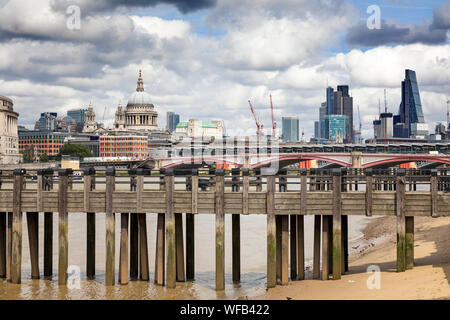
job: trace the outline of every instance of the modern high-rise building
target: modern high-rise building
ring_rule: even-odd
[[[327,106],[327,114],[333,114],[334,108],[334,91],[332,87],[328,87],[326,90],[326,94],[327,102],[326,100]]]
[[[425,123],[422,108],[419,89],[416,74],[414,70],[405,69],[405,79],[402,83],[402,100],[399,109],[400,122],[398,123],[403,123],[403,125],[408,137],[412,136],[412,124],[417,123]]]
[[[320,138],[320,123],[319,121],[315,121],[314,124],[314,137],[316,138]]]
[[[180,115],[170,111],[168,112],[167,113],[167,122],[166,129],[171,132],[173,132],[175,131],[177,126],[180,121]]]
[[[45,113],[41,113],[41,115],[35,126],[35,129],[39,131],[55,131],[57,126],[56,122],[57,118],[57,113],[49,112],[43,112]]]
[[[282,117],[282,130],[283,142],[295,142],[299,141],[299,120],[297,116],[285,116],[287,117]]]
[[[317,137],[319,138],[326,138],[325,125],[325,117],[327,113],[327,102],[323,102],[319,110],[319,122],[320,136]]]
[[[349,125],[349,130],[347,140],[348,138],[349,143],[354,143],[355,141],[354,137],[353,124],[353,99],[354,98],[349,95],[349,86],[347,85],[341,85],[337,87],[338,92],[342,92],[341,108],[341,112],[335,114],[342,114],[347,116],[348,117]]]
[[[349,130],[349,126],[348,117],[345,115],[326,115],[325,120],[326,130],[328,133],[328,140],[334,141],[338,143],[348,143],[347,137]]]
[[[67,112],[67,116],[71,117],[74,120],[78,123],[84,123],[86,118],[86,114],[88,111],[88,109],[73,109],[68,111]]]

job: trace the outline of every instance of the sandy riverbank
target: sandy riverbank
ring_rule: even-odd
[[[350,243],[349,272],[342,276],[341,280],[334,281],[308,280],[291,282],[286,286],[278,286],[267,291],[264,295],[253,297],[248,299],[269,299],[273,300],[298,299],[450,299],[450,217],[441,218],[415,217],[415,268],[402,273],[396,273],[396,250],[395,217],[381,217],[368,224],[364,231],[364,237]],[[381,289],[367,289],[367,280],[370,275],[366,273],[368,265],[378,265],[381,269]]]

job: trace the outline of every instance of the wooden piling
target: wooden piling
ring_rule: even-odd
[[[216,170],[215,191],[215,196],[216,202],[215,209],[216,217],[215,221],[216,225],[216,290],[220,291],[225,289],[225,226],[224,203],[224,171],[225,170],[221,169]]]
[[[176,288],[176,262],[175,239],[175,223],[174,208],[173,195],[174,183],[173,170],[168,168],[165,173],[166,204],[166,222],[165,220],[166,230],[166,284],[167,288]]]
[[[119,272],[120,276],[120,284],[128,284],[128,270],[129,266],[128,261],[128,251],[129,247],[128,242],[128,234],[129,214],[127,213],[121,213],[121,227],[120,250],[120,268]]]
[[[342,273],[348,272],[349,261],[348,260],[348,215],[342,215],[342,253],[343,257],[342,262]]]
[[[60,169],[58,173],[59,174],[58,189],[58,219],[59,231],[58,244],[59,248],[58,253],[58,281],[59,285],[66,285],[67,281],[68,255],[68,218],[67,203],[68,181],[68,176],[70,173],[70,171],[65,169]]]
[[[90,192],[95,189],[95,171],[93,167],[85,169],[84,174],[84,204],[86,215],[87,234],[86,243],[86,272],[88,280],[93,280],[95,277],[95,247],[96,241],[95,237],[96,229],[95,212],[91,212],[90,207]]]
[[[372,216],[373,198],[373,181],[372,174],[373,176],[373,171],[370,167],[364,171],[366,179],[365,203],[366,205],[366,216]]]
[[[306,215],[307,199],[307,169],[301,169],[301,185],[300,204],[300,208],[301,214],[296,216],[296,220],[297,242],[296,246],[297,250],[297,280],[305,280],[305,267],[304,244],[304,216]]]
[[[107,168],[106,175],[106,212],[105,216],[106,230],[106,242],[105,240],[106,251],[105,281],[105,286],[111,286],[115,284],[115,213],[113,210],[113,193],[115,189],[115,168]]]
[[[281,284],[282,263],[282,225],[281,216],[279,215],[275,215],[276,231],[276,270],[277,284]]]
[[[4,212],[0,212],[0,278],[6,278],[6,266],[7,246],[7,214]]]
[[[290,228],[290,277],[292,281],[298,280],[297,279],[297,215],[291,215],[289,216]]]
[[[269,175],[267,178],[267,237],[267,288],[272,288],[276,286],[277,275],[276,272],[277,255],[276,244],[276,222],[274,212],[274,204],[275,182],[275,176]]]
[[[341,220],[341,169],[334,169],[333,172],[333,246],[332,250],[333,258],[333,264],[332,268],[333,274],[333,280],[337,280],[341,278],[342,270],[342,254],[341,249],[342,245]]]
[[[397,228],[397,272],[402,272],[406,270],[406,245],[405,222],[405,169],[398,169],[397,173],[396,196],[396,206]]]
[[[431,170],[430,184],[431,202],[431,215],[432,217],[436,217],[438,216],[437,199],[438,190],[437,175],[437,171],[438,170],[435,169]]]
[[[195,236],[194,238],[195,230],[195,214],[186,214],[186,281],[193,281],[195,278]]]
[[[314,234],[313,255],[313,279],[319,279],[320,277],[320,259],[321,237],[321,215],[314,215]]]
[[[7,216],[7,242],[6,247],[7,245],[6,264],[6,277],[7,281],[11,282],[11,271],[12,251],[12,229],[13,213],[8,211]]]
[[[45,212],[44,215],[44,274],[44,278],[51,279],[53,274],[53,212]]]
[[[158,213],[157,218],[156,242],[155,263],[155,283],[162,286],[164,285],[165,271],[165,245],[166,247],[165,240],[165,213]],[[160,180],[160,186],[159,190],[164,192],[165,188],[165,179],[161,175]],[[163,170],[161,170],[160,174],[163,174]]]
[[[321,279],[324,280],[328,280],[328,279],[330,272],[330,263],[329,258],[330,254],[329,253],[330,249],[329,244],[329,236],[330,238],[329,231],[329,224],[331,216],[325,215],[323,215],[322,218],[322,270]]]
[[[21,284],[21,279],[22,245],[22,217],[21,200],[22,192],[24,181],[23,175],[26,174],[24,170],[17,169],[14,172],[13,206],[12,236],[11,266],[11,282],[15,284]]]
[[[234,284],[240,283],[241,275],[241,265],[240,267],[241,262],[240,237],[240,214],[232,214],[232,280]],[[241,169],[237,168],[232,170],[233,178],[233,182],[240,182],[240,170]],[[240,188],[239,184],[237,183],[233,185],[232,190],[234,192],[239,192]]]
[[[289,264],[289,216],[287,215],[282,215],[281,218],[281,261],[281,284],[283,285],[287,285],[289,280],[289,270],[288,272]]]
[[[176,265],[177,273],[176,277],[178,282],[185,282],[185,270],[184,251],[183,226],[182,213],[175,213],[175,233],[176,255]]]
[[[138,213],[139,236],[139,247],[140,255],[139,253],[140,266],[140,270],[139,277],[140,275],[140,280],[145,281],[149,281],[149,270],[148,249],[147,232],[146,217],[146,213]]]
[[[414,216],[407,216],[409,217],[405,217],[405,243],[406,241],[405,265],[406,269],[413,269],[414,263]]]
[[[29,244],[30,255],[31,269],[31,275],[32,279],[40,279],[39,268],[39,212],[27,212],[26,217],[27,215],[27,224]]]
[[[139,236],[138,213],[131,213],[130,216],[130,275],[129,277],[130,281],[134,281],[138,279],[139,271]]]

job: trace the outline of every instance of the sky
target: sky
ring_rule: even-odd
[[[138,71],[142,69],[145,91],[149,93],[159,115],[159,127],[164,130],[167,110],[179,113],[181,119],[223,120],[228,135],[254,135],[256,128],[247,100],[251,100],[258,117],[270,134],[271,120],[269,94],[273,97],[275,120],[281,130],[281,116],[297,114],[306,139],[314,134],[314,121],[318,119],[320,104],[325,101],[326,86],[349,85],[354,101],[354,125],[359,126],[358,105],[360,110],[363,138],[373,137],[372,122],[378,114],[379,100],[384,108],[384,88],[387,93],[387,109],[396,114],[401,98],[401,84],[406,69],[414,69],[417,74],[425,120],[432,124],[446,120],[446,102],[450,96],[450,2],[433,0],[381,0],[377,1],[335,0],[105,0],[0,0],[0,94],[13,98],[15,110],[20,113],[19,124],[32,129],[41,112],[52,111],[64,116],[69,109],[87,107],[91,101],[98,120],[111,127],[118,104],[126,105],[128,98],[136,89]],[[379,8],[380,28],[368,28],[368,22],[373,24],[373,11],[366,12],[375,5]]]

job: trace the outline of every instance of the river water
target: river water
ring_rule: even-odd
[[[156,214],[147,214],[147,223],[150,276],[150,281],[130,281],[128,285],[117,285],[110,287],[104,286],[105,276],[105,215],[100,213],[96,215],[96,280],[86,280],[86,213],[69,214],[69,266],[79,267],[81,280],[73,283],[70,279],[76,278],[75,272],[69,278],[70,286],[58,286],[57,280],[58,252],[57,236],[58,224],[57,212],[54,216],[54,230],[53,257],[54,275],[52,280],[31,280],[31,270],[26,220],[25,213],[23,221],[22,284],[16,285],[0,279],[0,299],[231,299],[265,293],[266,275],[266,215],[241,216],[241,285],[233,285],[231,275],[232,266],[231,245],[231,215],[225,216],[225,232],[226,286],[223,292],[215,292],[215,216],[210,214],[197,214],[195,220],[195,282],[178,283],[176,290],[168,290],[163,287],[153,284],[154,274],[156,236]],[[305,257],[307,269],[306,277],[311,278],[311,262],[313,255],[313,216],[305,216]],[[349,216],[349,239],[353,240],[362,236],[362,230],[372,218],[361,216]],[[39,261],[41,276],[43,271],[43,214],[40,215]],[[120,215],[116,214],[116,280],[118,269],[120,222]]]

